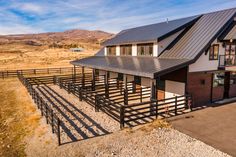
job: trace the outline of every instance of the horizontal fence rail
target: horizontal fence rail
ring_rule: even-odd
[[[23,75],[19,75],[18,77],[19,79],[26,88],[31,96],[34,102],[37,106],[37,107],[41,112],[41,116],[44,116],[46,119],[46,123],[50,125],[52,129],[52,133],[55,133],[57,136],[58,141],[58,145],[61,145],[61,129],[60,131],[63,122],[61,121],[57,115],[53,110],[48,104],[33,87],[34,84],[31,81],[31,79],[24,78]]]
[[[72,74],[74,71],[74,67],[63,67],[59,68],[50,68],[34,69],[28,69],[16,70],[12,70],[0,71],[0,78],[4,79],[5,78],[17,77],[19,74],[22,75],[39,75],[56,74],[69,74],[67,73]],[[76,71],[78,73],[82,72],[80,71],[82,70],[77,68]]]

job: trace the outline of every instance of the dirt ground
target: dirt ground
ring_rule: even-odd
[[[10,79],[6,80],[1,80],[0,83],[0,156],[9,157],[22,156],[26,156],[24,151],[26,143],[24,141],[25,137],[33,133],[33,131],[38,125],[40,117],[33,104],[26,90],[17,79]]]

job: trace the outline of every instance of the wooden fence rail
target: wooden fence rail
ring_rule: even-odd
[[[63,67],[59,68],[50,68],[34,69],[28,69],[16,70],[12,70],[0,71],[0,78],[3,79],[12,77],[16,77],[20,74],[21,75],[38,75],[55,74],[65,74],[70,73],[71,75],[74,71],[74,67]],[[82,72],[80,71],[82,70],[77,68],[76,71],[78,73]]]
[[[62,122],[52,108],[48,105],[47,101],[45,101],[35,89],[34,87],[33,89],[33,84],[31,84],[30,79],[24,78],[23,75],[18,75],[19,79],[26,88],[34,101],[38,108],[41,112],[41,115],[45,117],[46,119],[47,124],[49,124],[50,125],[52,129],[52,133],[55,133],[57,136],[58,141],[58,145],[61,145],[61,131],[60,129],[62,125]]]

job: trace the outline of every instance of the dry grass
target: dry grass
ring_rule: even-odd
[[[0,110],[0,156],[14,157],[17,156],[25,156],[24,150],[25,146],[24,139],[26,135],[30,135],[34,129],[38,126],[40,116],[36,112],[35,106],[33,105],[31,100],[27,93],[26,89],[20,84],[20,82],[15,79],[7,79],[9,80],[0,81],[0,105],[1,103]]]
[[[97,49],[86,49],[82,52],[78,53],[74,52],[70,52],[69,50],[65,49],[59,49],[49,48],[46,46],[31,46],[18,43],[13,43],[15,44],[10,44],[0,45],[0,70],[16,69],[33,68],[54,67],[70,66],[70,61],[88,56],[95,55],[93,54],[99,50]]]

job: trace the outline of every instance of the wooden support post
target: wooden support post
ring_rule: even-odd
[[[52,129],[52,133],[54,133],[54,114],[52,108],[51,111],[51,123]]]
[[[95,80],[96,82],[95,78],[96,80],[95,75],[95,69],[92,69],[92,91],[95,91],[95,85],[96,87],[95,82],[96,84]]]
[[[133,93],[136,93],[136,85],[134,80],[132,83],[132,89]]]
[[[86,87],[85,86],[85,78],[84,67],[82,67],[82,88]]]
[[[175,115],[177,115],[177,96],[175,96]]]
[[[105,80],[104,84],[105,82],[105,97],[108,98],[109,98],[109,90],[108,77],[108,73],[106,70],[105,77],[104,82]]]
[[[82,101],[83,101],[82,96],[82,89],[80,88],[78,89],[79,95],[79,100]]]
[[[99,107],[100,103],[99,100],[99,96],[97,95],[95,95],[95,112],[99,112]]]
[[[127,82],[127,75],[124,75],[124,105],[128,105],[128,95]]]
[[[140,102],[142,103],[143,94],[142,91],[142,86],[140,86]]]
[[[58,143],[59,147],[61,145],[61,141],[60,130],[60,119],[58,117],[57,122],[57,129]]]
[[[150,100],[153,101],[156,100],[156,94],[157,96],[156,91],[156,80],[152,79],[150,82],[151,90]],[[155,115],[156,111],[155,113],[156,108],[154,103],[152,102],[150,104],[150,113],[151,115]]]
[[[123,129],[125,125],[125,108],[126,107],[122,106],[120,108],[120,128]]]
[[[75,84],[76,80],[76,66],[74,64],[73,73],[73,81]]]

